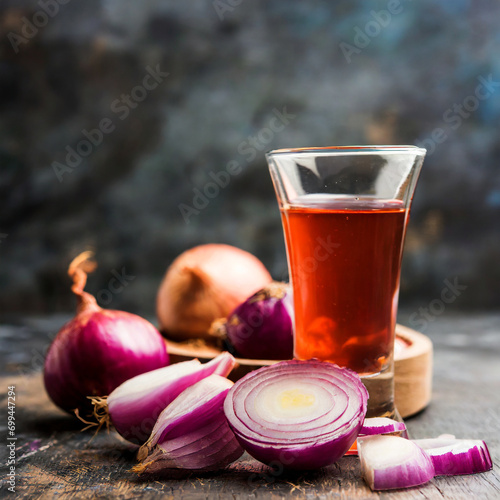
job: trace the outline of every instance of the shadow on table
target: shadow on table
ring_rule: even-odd
[[[68,415],[61,414],[47,415],[40,416],[35,414],[30,413],[24,416],[22,425],[23,427],[23,431],[33,432],[42,437],[50,437],[56,430],[58,433],[65,432],[80,432],[85,426],[82,422],[68,414]]]
[[[212,472],[203,472],[169,469],[160,472],[150,473],[144,473],[129,480],[137,484],[144,484],[171,480],[188,479],[193,483],[199,482],[202,486],[204,480],[213,478],[231,485],[231,491],[250,492],[256,489],[290,494],[295,491],[305,493],[307,488],[311,488],[318,484],[330,484],[337,489],[340,479],[346,482],[346,470],[341,473],[341,469],[337,464],[315,471],[288,471],[262,464],[245,453],[242,458],[230,465],[226,469]],[[353,468],[354,461],[350,457],[346,459],[349,463],[348,470]],[[357,481],[357,478],[353,477],[353,481]]]

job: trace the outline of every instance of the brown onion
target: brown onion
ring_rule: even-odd
[[[253,255],[243,250],[224,244],[207,244],[195,247],[178,256],[168,269],[159,289],[157,297],[157,314],[161,330],[167,337],[177,340],[196,338],[212,339],[208,333],[212,323],[215,319],[227,316],[231,311],[250,296],[271,282],[272,278],[262,263]]]

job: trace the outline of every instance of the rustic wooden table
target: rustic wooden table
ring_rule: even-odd
[[[2,495],[8,498],[10,486],[7,463],[10,451],[7,433],[7,387],[15,386],[15,491],[12,498],[134,498],[138,497],[195,499],[202,498],[322,498],[405,499],[416,498],[443,499],[500,499],[500,476],[498,471],[500,452],[500,314],[479,315],[444,315],[433,318],[425,332],[434,342],[435,358],[433,401],[426,410],[406,421],[413,438],[431,437],[450,432],[456,436],[486,440],[494,462],[493,471],[471,476],[435,478],[425,486],[404,490],[377,493],[371,492],[360,477],[358,459],[354,457],[344,457],[337,464],[316,472],[304,474],[280,474],[245,455],[223,472],[201,475],[181,473],[174,477],[139,478],[129,470],[134,465],[136,449],[118,438],[116,434],[103,432],[91,441],[92,432],[80,432],[80,423],[57,409],[46,397],[41,378],[43,356],[50,340],[66,318],[6,319],[0,325],[0,368],[3,376],[0,380],[1,409],[0,426],[0,482]],[[408,315],[401,314],[399,320],[404,325]]]

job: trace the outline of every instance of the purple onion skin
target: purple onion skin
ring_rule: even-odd
[[[397,465],[393,466],[390,470],[374,470],[373,490],[389,490],[407,488],[422,485],[433,479],[435,474],[432,462],[428,456],[422,450],[421,463],[416,466],[414,465],[409,468],[402,466],[398,467]]]
[[[440,448],[453,446],[454,443],[458,445],[468,440],[440,438],[414,440],[414,443],[421,447],[430,457],[433,463],[436,476],[445,475],[454,475],[473,474],[487,471],[491,469],[493,465],[489,451],[485,441],[479,440],[470,440],[468,452],[462,449],[460,452],[451,450],[442,452]]]
[[[190,432],[194,428],[203,426],[207,422],[211,421],[211,419],[218,415],[223,414],[223,404],[228,391],[228,389],[213,398],[208,407],[200,407],[195,409],[188,414],[184,415],[176,421],[174,425],[170,426],[157,437],[156,441],[161,442],[167,439],[173,439],[184,435]]]
[[[416,468],[411,471],[411,474],[404,474],[400,471],[398,471],[393,474],[388,474],[383,470],[374,470],[374,483],[373,490],[385,490],[402,489],[422,485],[434,478],[434,472],[430,469]]]
[[[222,376],[214,374],[198,382],[183,392],[160,415],[149,439],[139,450],[138,458],[142,463],[137,472],[151,472],[178,468],[201,471],[216,470],[227,466],[243,454],[243,450],[236,439],[224,414],[223,407],[226,396],[232,383]]]
[[[233,357],[227,351],[208,363],[199,365],[198,369],[187,375],[179,375],[175,381],[164,382],[161,387],[152,392],[149,387],[144,387],[144,392],[138,400],[125,403],[116,400],[116,391],[111,392],[107,400],[108,409],[112,424],[120,435],[131,442],[142,445],[149,437],[159,415],[171,402],[185,390],[199,381],[215,373],[224,377],[228,375],[236,363]],[[125,406],[126,412],[119,410]],[[177,367],[172,365],[167,370]],[[219,364],[213,364],[219,359]],[[192,363],[188,361],[184,363]]]
[[[262,291],[257,292],[234,310],[229,317],[226,325],[227,341],[234,350],[234,354],[240,357],[252,359],[263,359],[282,360],[293,359],[293,300],[290,287],[286,292],[283,298],[278,298],[271,296],[259,297]]]
[[[171,474],[172,470],[177,469],[184,469],[191,472],[209,472],[221,470],[240,458],[244,451],[236,440],[234,439],[212,455],[206,456],[200,455],[199,452],[190,457],[173,460],[161,450],[160,446],[155,453],[150,456],[151,461],[146,467],[144,472],[150,474],[157,473],[162,473]]]
[[[288,470],[315,470],[332,464],[338,461],[349,449],[356,440],[359,431],[361,427],[361,422],[360,425],[354,428],[347,434],[340,436],[336,440],[325,443],[320,443],[313,446],[309,445],[302,447],[279,448],[268,447],[248,440],[236,432],[235,433],[236,438],[244,449],[252,456],[258,460],[268,465],[272,466],[278,463]]]
[[[93,412],[88,396],[106,396],[123,382],[136,375],[168,365],[169,359],[165,343],[161,335],[153,325],[141,317],[127,312],[101,309],[97,306],[89,306],[62,327],[48,350],[44,368],[44,381],[46,390],[53,402],[62,409],[72,414],[77,408],[83,416]]]
[[[174,464],[178,467],[201,471],[208,471],[217,470],[225,467],[239,458],[245,452],[242,448],[232,432],[223,414],[221,413],[211,420],[220,424],[216,431],[216,437],[209,434],[205,438],[196,439],[196,432],[186,434],[186,445],[173,451],[168,449],[168,442],[159,444],[158,448],[164,451],[166,457],[171,457]]]
[[[220,470],[240,458],[244,451],[232,432],[223,413],[219,412],[203,424],[192,426],[192,430],[176,439],[169,439],[156,445],[144,460],[146,465],[144,472],[148,473],[163,472],[168,472],[174,469],[185,469],[200,472]]]
[[[453,475],[472,474],[484,472],[490,470],[493,466],[488,448],[485,446],[484,450],[476,446],[467,454],[467,459],[462,460],[458,460],[451,451],[441,455],[429,455],[432,461],[435,469],[435,475]]]

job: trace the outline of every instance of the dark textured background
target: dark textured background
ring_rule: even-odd
[[[171,0],[67,0],[44,16],[41,1],[1,0],[0,7],[0,313],[28,312],[35,313],[70,312],[74,306],[65,272],[68,262],[79,250],[94,248],[100,267],[87,287],[108,306],[153,315],[156,289],[167,266],[177,254],[194,245],[207,242],[225,242],[249,250],[261,258],[277,280],[286,277],[285,251],[278,211],[263,152],[278,147],[366,144],[422,144],[430,148],[415,196],[402,273],[401,304],[416,310],[434,304],[434,315],[441,314],[440,295],[448,280],[467,287],[448,308],[498,308],[500,304],[500,143],[499,138],[500,84],[490,84],[489,96],[480,99],[472,112],[454,111],[453,105],[474,104],[474,91],[481,81],[500,82],[500,3],[486,0],[401,0],[397,13],[376,22],[374,14],[398,0],[366,2],[359,0],[292,2],[281,0]],[[186,224],[178,206],[193,204],[194,189],[205,190],[212,174],[225,170],[230,162],[236,162],[241,171]],[[73,169],[61,173],[68,147],[75,148],[84,137],[82,130],[94,130],[105,117],[114,129]],[[169,75],[155,88],[125,108],[117,101],[140,85],[148,70],[157,67]],[[285,109],[291,116],[282,131],[271,134],[264,131],[272,117]],[[107,293],[113,273],[124,271],[132,278],[120,293]],[[365,46],[345,57],[341,47],[357,42]],[[373,36],[362,40],[358,33],[367,29]],[[45,24],[42,28],[27,27],[30,21]],[[443,142],[431,143],[433,134]]]

